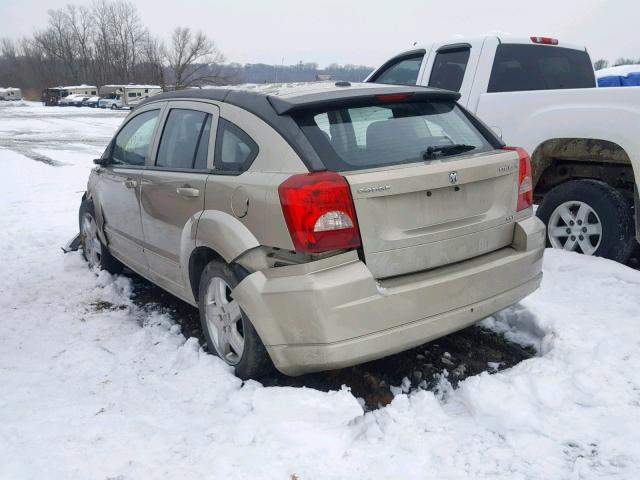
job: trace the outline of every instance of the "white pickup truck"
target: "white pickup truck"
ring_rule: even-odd
[[[478,116],[509,145],[524,147],[531,154],[536,201],[540,204],[537,215],[548,225],[548,245],[625,262],[640,239],[640,203],[637,186],[640,181],[640,88],[597,88],[591,60],[586,48],[562,43],[549,37],[514,38],[509,36],[485,36],[432,44],[401,53],[387,61],[366,79],[370,82],[421,85],[457,91],[461,94],[459,103]]]

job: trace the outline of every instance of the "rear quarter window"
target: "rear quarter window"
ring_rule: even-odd
[[[497,49],[487,91],[491,93],[521,91],[583,88],[592,88],[596,86],[595,76],[588,53],[584,51],[553,46],[516,44],[500,44]]]
[[[219,170],[240,173],[247,170],[258,154],[259,150],[258,146],[254,140],[245,132],[241,128],[227,120],[220,118],[216,135],[215,158],[215,168]]]

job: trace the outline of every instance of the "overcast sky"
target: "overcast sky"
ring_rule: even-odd
[[[145,23],[153,33],[166,37],[172,28],[179,25],[203,30],[216,42],[228,60],[243,63],[278,63],[293,64],[300,60],[325,65],[332,62],[378,65],[391,55],[411,47],[414,43],[423,44],[460,35],[469,36],[499,31],[522,36],[540,35],[556,37],[563,41],[587,46],[593,59],[604,58],[611,60],[622,57],[640,58],[640,0],[463,0],[435,1],[429,0],[387,1],[333,0],[322,1],[286,0],[182,0],[167,2],[160,0],[134,0]],[[69,0],[0,0],[0,36],[20,37],[46,25],[46,9],[63,7]],[[89,5],[91,1],[79,0],[72,3]]]

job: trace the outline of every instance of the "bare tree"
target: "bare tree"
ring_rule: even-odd
[[[594,70],[600,70],[608,67],[609,63],[607,60],[603,59],[600,59],[594,62]]]
[[[16,45],[13,40],[6,38],[2,38],[0,41],[0,85],[16,85],[19,81],[18,76],[19,64]]]
[[[145,82],[160,85],[164,90],[166,86],[165,81],[163,59],[163,46],[160,40],[148,34],[143,47],[140,65],[138,67],[138,76]]]
[[[63,13],[66,17],[67,27],[71,36],[71,41],[78,66],[78,74],[85,82],[91,78],[94,82],[92,65],[93,63],[93,51],[94,23],[89,9],[84,6],[67,5]]]
[[[76,61],[77,49],[74,40],[68,17],[63,10],[48,10],[48,26],[45,30],[34,33],[34,42],[36,47],[44,52],[46,56],[58,59],[64,66],[66,71],[65,80],[70,80],[77,83],[80,79],[78,66]]]
[[[224,57],[217,48],[214,42],[208,38],[203,32],[199,31],[195,33],[188,27],[177,27],[172,34],[169,47],[164,49],[164,55],[168,64],[169,72],[175,89],[181,89],[200,84],[213,84],[218,83],[222,80],[219,65],[224,61]]]
[[[99,84],[111,82],[116,83],[127,83],[134,80],[138,64],[145,55],[148,40],[150,36],[148,30],[143,25],[137,10],[133,4],[127,1],[121,0],[113,1],[101,0],[94,3],[92,7],[92,20],[94,24],[93,44],[94,48],[95,74]]]

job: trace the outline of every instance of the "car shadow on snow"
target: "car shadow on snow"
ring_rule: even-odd
[[[402,390],[406,392],[414,389],[441,390],[444,384],[454,388],[465,378],[484,372],[494,373],[513,366],[520,362],[536,355],[535,350],[509,341],[502,335],[486,329],[476,325],[431,342],[391,356],[356,366],[332,371],[309,374],[292,378],[276,372],[259,380],[264,386],[304,386],[324,391],[340,389],[344,385],[349,386],[354,396],[364,399],[366,409],[374,409],[389,404],[394,396],[394,391]],[[141,309],[169,314],[180,326],[185,337],[197,337],[205,350],[207,349],[201,329],[198,310],[173,296],[141,277],[127,270],[126,275],[131,279],[133,287],[132,299]]]

